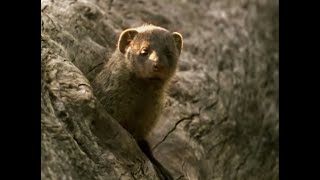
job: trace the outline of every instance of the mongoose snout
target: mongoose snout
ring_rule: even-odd
[[[158,72],[162,70],[163,68],[164,67],[160,64],[156,62],[153,64],[153,70],[156,72]]]
[[[152,52],[150,56],[149,57],[149,61],[151,61],[152,65],[152,70],[155,72],[159,72],[164,68],[163,61],[162,63],[160,59],[159,58],[159,57],[156,52]]]

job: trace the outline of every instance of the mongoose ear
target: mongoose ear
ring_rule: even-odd
[[[183,38],[181,34],[177,32],[173,32],[172,35],[174,39],[176,45],[179,55],[181,54],[181,51],[183,47]]]
[[[138,33],[138,31],[134,29],[128,29],[124,31],[120,34],[120,35],[118,43],[118,47],[120,51],[120,52],[125,53],[126,49],[130,43]]]

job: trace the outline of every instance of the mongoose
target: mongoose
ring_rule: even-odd
[[[177,68],[177,63],[181,52],[183,41],[181,34],[174,32],[172,33],[163,28],[152,25],[143,25],[139,27],[127,29],[120,34],[116,50],[103,69],[98,75],[94,81],[95,93],[100,102],[113,117],[129,132],[137,139],[144,139],[148,134],[157,121],[162,109],[165,93],[169,80],[174,74]]]
[[[183,45],[183,39],[181,34],[177,32],[170,32],[163,28],[149,24],[146,24],[141,26],[124,30],[120,35],[115,51],[100,73],[98,74],[93,83],[95,94],[101,103],[112,116],[135,138],[142,149],[149,157],[154,158],[149,154],[151,152],[145,139],[156,123],[162,110],[165,96],[165,92],[171,78],[175,73],[178,61]]]

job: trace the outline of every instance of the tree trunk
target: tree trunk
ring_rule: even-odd
[[[179,69],[172,83],[165,109],[159,122],[148,138],[156,159],[169,170],[175,179],[206,180],[257,180],[270,180],[279,179],[278,160],[279,153],[278,132],[279,123],[278,110],[279,101],[278,92],[278,1],[222,0],[206,0],[196,1],[190,0],[164,1],[152,0],[144,1],[104,0],[42,0],[41,11],[41,32],[42,42],[41,63],[42,67],[41,92],[41,164],[41,179],[111,180],[116,179],[159,179],[152,164],[140,150],[132,137],[101,106],[93,94],[90,82],[97,74],[115,49],[118,36],[122,30],[145,23],[151,23],[181,33],[184,37],[184,48],[179,61]]]

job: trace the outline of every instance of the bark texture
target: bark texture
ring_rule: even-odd
[[[102,108],[93,94],[90,82],[102,68],[102,64],[107,61],[114,49],[120,32],[129,27],[140,25],[145,22],[161,26],[170,30],[180,32],[184,37],[184,48],[180,58],[179,69],[172,83],[165,109],[159,122],[148,138],[155,156],[170,172],[176,180],[274,180],[279,179],[278,161],[279,153],[279,118],[278,107],[279,103],[278,90],[279,85],[278,74],[279,53],[278,32],[278,0],[203,0],[199,1],[189,0],[115,0],[41,0],[41,35],[42,39],[41,52],[41,164],[41,179],[109,180],[118,179],[159,179],[151,163],[139,149],[132,137]]]

